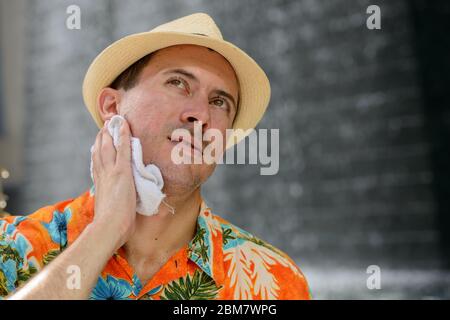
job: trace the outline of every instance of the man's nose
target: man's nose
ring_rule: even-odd
[[[192,123],[192,124],[196,121],[200,121],[203,127],[201,131],[205,131],[209,127],[210,123],[210,114],[209,101],[200,101],[200,99],[196,99],[196,101],[189,104],[181,114],[181,121],[184,123]]]

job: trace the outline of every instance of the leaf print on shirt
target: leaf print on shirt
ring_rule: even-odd
[[[15,287],[14,283],[15,283],[17,279],[17,275],[15,269],[15,264],[13,260],[7,260],[4,262],[0,260],[0,295],[3,296],[9,295],[7,294],[15,289]]]
[[[47,265],[54,259],[63,251],[59,249],[53,249],[51,250],[50,250],[44,255],[43,260],[43,264],[46,265]]]
[[[32,265],[30,263],[26,269],[24,267],[24,260],[21,255],[19,251],[10,244],[6,243],[4,235],[1,235],[0,240],[0,296],[5,296],[30,278],[38,270]]]
[[[276,277],[270,270],[272,265],[279,264],[289,268],[296,274],[301,276],[299,270],[285,257],[283,253],[256,237],[246,232],[240,232],[241,230],[236,227],[237,234],[237,238],[224,247],[224,261],[230,261],[230,266],[227,275],[231,279],[230,285],[235,287],[234,295],[234,299],[252,299],[252,287],[254,295],[260,295],[262,299],[277,299],[280,288]]]
[[[222,231],[223,245],[229,244],[227,243],[229,242],[227,241],[236,239],[236,238],[233,234],[233,233],[232,229],[228,228],[224,228],[222,225]]]
[[[163,294],[161,296],[161,300],[210,300],[216,298],[217,294],[221,287],[217,287],[214,280],[206,273],[204,271],[200,271],[196,269],[193,276],[187,274],[186,276],[170,282],[170,283],[165,286]]]
[[[4,262],[8,260],[12,260],[17,264],[15,265],[20,265],[23,263],[23,259],[17,249],[8,244],[0,242],[0,258],[2,262]]]
[[[242,238],[252,242],[256,244],[264,247],[268,249],[281,256],[285,255],[280,251],[280,250],[276,248],[264,241],[252,235],[249,237],[244,235],[240,235]]]
[[[200,257],[202,259],[203,263],[207,263],[209,261],[208,252],[209,246],[205,243],[204,238],[206,231],[205,229],[200,227],[194,237],[191,243],[190,250],[197,255],[197,261]]]
[[[6,277],[2,271],[0,269],[0,296],[7,296],[9,291],[8,290],[7,285],[7,281]]]

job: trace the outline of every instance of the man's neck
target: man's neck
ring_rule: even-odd
[[[187,196],[168,196],[163,200],[175,209],[175,214],[172,214],[170,207],[163,203],[159,206],[158,214],[151,216],[136,215],[136,228],[134,233],[124,246],[127,260],[136,265],[144,265],[156,260],[165,260],[174,254],[180,249],[191,241],[195,234],[197,221],[201,203],[200,188]]]

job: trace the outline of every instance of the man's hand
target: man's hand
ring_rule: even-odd
[[[125,243],[134,230],[136,214],[136,194],[131,165],[131,157],[130,130],[128,124],[125,120],[120,130],[120,142],[116,153],[112,139],[105,127],[98,132],[93,152],[93,170],[95,189],[95,210],[93,222],[88,225],[74,242],[48,265],[8,299],[87,299],[97,281],[102,270],[115,251]],[[72,289],[67,286],[67,269],[73,266],[78,266],[81,272],[81,283],[79,289]]]
[[[120,134],[119,143],[116,151],[113,144],[113,140],[107,130],[107,122],[98,134],[95,143],[93,153],[93,172],[95,188],[95,210],[93,225],[94,229],[104,230],[117,236],[115,246],[117,250],[120,247],[126,242],[133,232],[135,227],[136,211],[136,193],[131,164],[131,145],[130,140],[131,136],[129,126],[126,120],[124,120],[120,129]]]

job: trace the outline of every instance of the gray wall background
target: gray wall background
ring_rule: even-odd
[[[435,298],[450,297],[450,279],[445,264],[447,252],[443,251],[432,154],[433,144],[428,134],[421,66],[422,56],[417,53],[415,22],[411,7],[422,9],[421,2],[355,0],[351,1],[279,0],[275,1],[139,0],[128,1],[108,0],[58,1],[26,1],[27,32],[26,59],[25,179],[21,184],[9,187],[11,200],[8,209],[15,214],[28,214],[45,205],[77,196],[90,186],[89,167],[89,149],[94,140],[97,130],[82,102],[81,85],[85,71],[94,57],[109,44],[127,34],[148,30],[161,23],[198,11],[206,12],[215,19],[225,38],[249,53],[266,70],[272,85],[272,101],[259,128],[280,128],[280,172],[273,176],[260,176],[258,165],[222,165],[207,184],[204,195],[216,213],[280,248],[294,258],[309,280],[314,298]],[[381,6],[382,30],[367,30],[366,25],[366,9],[371,3]],[[366,289],[366,268],[373,264],[382,267],[382,290]],[[81,30],[69,30],[65,27],[66,9],[71,3],[81,7]]]

